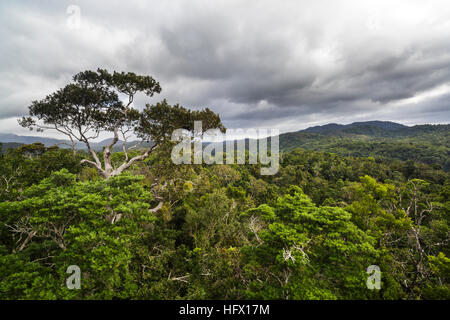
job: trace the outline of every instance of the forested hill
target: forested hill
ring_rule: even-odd
[[[410,127],[391,122],[371,121],[369,122],[358,122],[347,125],[331,124],[309,128],[305,130],[280,135],[280,147],[282,151],[289,151],[300,147],[308,150],[325,151],[345,156],[370,157],[385,159],[397,159],[405,161],[415,161],[425,163],[449,171],[450,167],[449,155],[450,151],[450,125],[418,125]]]
[[[444,134],[448,137],[450,130],[450,125],[448,124],[435,125],[427,124],[423,125],[407,126],[393,122],[385,121],[368,121],[366,122],[356,122],[346,125],[332,123],[321,126],[310,127],[304,130],[288,133],[283,135],[291,135],[309,133],[332,136],[349,137],[374,137],[378,138],[383,137],[399,138],[414,137],[420,137],[426,135]]]
[[[347,125],[333,124],[311,127],[300,131],[280,134],[280,150],[289,151],[299,148],[309,150],[324,151],[338,154],[342,156],[371,157],[382,159],[394,159],[420,162],[434,166],[438,169],[450,171],[450,125],[418,125],[409,127],[401,124],[385,121],[370,121],[366,122],[357,122]],[[18,147],[24,143],[43,142],[47,147],[57,144],[62,148],[69,147],[68,141],[39,137],[34,137],[0,134],[0,143],[3,143],[3,153],[6,149]],[[101,149],[111,141],[107,140],[91,144],[94,149],[103,150]],[[81,149],[85,148],[84,144],[78,143],[76,148]],[[129,145],[136,144],[132,140]],[[121,148],[120,142],[116,147]]]
[[[339,131],[345,131],[349,129],[356,128],[368,129],[367,128],[373,129],[377,128],[381,130],[396,130],[400,129],[409,128],[407,126],[393,122],[387,121],[368,121],[366,122],[356,122],[346,125],[332,123],[320,126],[310,127],[304,130],[305,131],[315,133],[331,133]]]

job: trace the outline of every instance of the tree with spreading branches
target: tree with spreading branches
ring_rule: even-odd
[[[108,179],[113,176],[117,176],[136,162],[147,158],[152,151],[169,139],[173,130],[180,128],[193,131],[194,121],[202,121],[204,130],[215,128],[224,129],[219,116],[207,108],[199,111],[192,111],[178,105],[172,106],[165,100],[154,105],[146,105],[142,112],[133,107],[134,98],[140,92],[150,97],[161,92],[160,84],[149,76],[137,75],[133,73],[116,72],[110,73],[102,68],[96,71],[89,70],[76,74],[73,78],[73,82],[60,89],[41,100],[32,102],[29,108],[29,115],[19,120],[20,125],[29,129],[40,131],[52,129],[67,136],[74,152],[78,143],[84,143],[89,153],[91,159],[84,159],[80,162],[89,164],[96,168],[102,176]],[[149,142],[150,147],[142,153],[130,158],[128,152],[127,141],[133,134],[140,139],[138,143]],[[103,149],[103,157],[92,147],[92,141],[98,138],[101,132],[109,132],[113,135],[109,144]],[[122,149],[125,156],[124,160],[119,166],[114,166],[111,159],[112,150],[121,138],[123,142]]]

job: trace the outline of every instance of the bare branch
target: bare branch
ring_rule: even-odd
[[[153,213],[158,211],[163,207],[163,203],[161,200],[158,205],[154,208],[147,210],[151,213]]]

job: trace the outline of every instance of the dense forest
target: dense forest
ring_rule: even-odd
[[[113,142],[101,151],[68,149],[36,143],[7,149],[0,156],[0,299],[450,299],[449,219],[450,193],[448,126],[423,126],[408,128],[382,128],[372,125],[354,126],[343,129],[302,131],[280,137],[280,168],[276,175],[260,175],[261,164],[215,164],[175,165],[171,160],[172,143],[166,133],[181,127],[191,131],[193,120],[202,119],[211,128],[223,128],[220,119],[208,109],[192,111],[163,102],[146,107],[141,114],[119,101],[113,90],[129,94],[131,100],[138,90],[150,95],[159,91],[159,85],[150,78],[127,74],[110,74],[100,71],[76,74],[73,83],[43,100],[33,102],[29,114],[47,124],[90,125],[115,134]],[[139,137],[152,137],[154,147],[119,150],[112,148],[117,141],[117,128],[134,127]],[[66,287],[67,267],[77,265],[81,271],[81,288],[73,290]],[[369,290],[367,267],[377,265],[381,272],[381,289]],[[30,118],[24,118],[20,124],[30,127],[37,124]],[[62,100],[66,109],[60,110]]]

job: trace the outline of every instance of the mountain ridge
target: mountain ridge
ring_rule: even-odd
[[[26,136],[7,133],[0,133],[0,143],[17,143],[22,144],[43,143],[47,147],[58,145],[64,148],[70,148],[72,143],[68,140],[53,138],[34,136]],[[112,140],[112,138],[108,138],[97,142],[91,142],[92,147],[95,149],[100,149],[109,144]],[[76,142],[76,149],[86,149],[86,146],[81,142]],[[123,143],[123,141],[119,140],[118,143],[119,144]]]
[[[407,128],[409,127],[395,122],[389,121],[385,121],[373,120],[375,121],[355,122],[345,125],[343,124],[331,123],[319,126],[309,127],[303,130],[295,131],[297,132],[302,131],[320,133],[325,131],[334,130],[338,130],[357,127],[362,126],[370,126],[375,127],[386,130],[395,130],[403,128]]]

